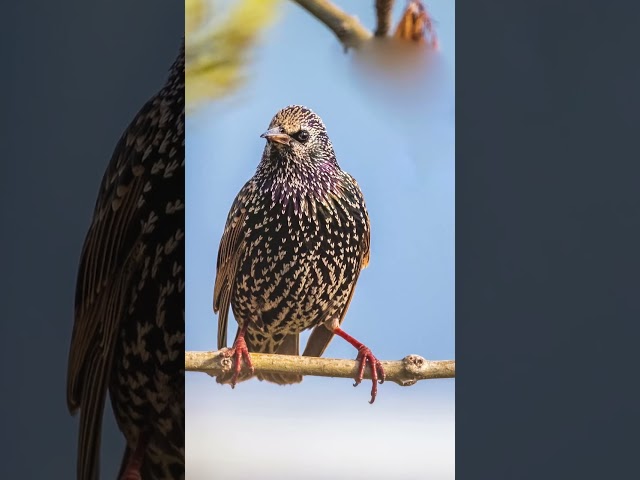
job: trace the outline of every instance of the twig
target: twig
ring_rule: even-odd
[[[359,364],[354,360],[336,359],[283,355],[251,353],[251,357],[256,373],[295,373],[303,375],[346,378],[354,378]],[[429,361],[417,355],[409,355],[398,361],[381,361],[386,374],[386,380],[394,382],[402,386],[412,385],[421,380],[443,378],[455,378],[455,360],[437,361]],[[186,351],[185,356],[185,370],[190,371],[203,372],[213,376],[217,376],[232,370],[232,361],[224,349],[218,351],[208,352]],[[371,379],[368,367],[365,371],[365,378]]]
[[[386,36],[390,29],[391,23],[391,16],[394,0],[376,0],[375,4],[377,19],[377,27],[375,33],[375,37],[382,37]]]
[[[343,45],[346,51],[350,47],[357,48],[372,37],[371,32],[365,27],[354,17],[349,15],[331,2],[327,0],[293,0],[332,30]]]

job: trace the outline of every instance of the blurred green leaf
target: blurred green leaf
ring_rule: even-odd
[[[218,3],[211,0],[185,0],[186,63],[185,67],[187,108],[192,108],[206,101],[214,100],[232,92],[243,83],[245,69],[251,58],[251,52],[260,39],[260,35],[276,18],[278,0],[235,0],[225,13],[218,7]]]

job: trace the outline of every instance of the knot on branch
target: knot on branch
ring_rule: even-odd
[[[424,368],[427,360],[419,355],[412,354],[406,356],[401,360],[402,364],[402,368],[398,373],[394,381],[399,385],[403,387],[408,387],[416,384],[420,380],[424,378]]]
[[[422,357],[416,354],[412,354],[403,358],[402,361],[403,366],[408,378],[401,378],[399,382],[400,386],[410,386],[415,384],[419,379],[423,369],[423,367],[427,361]]]
[[[407,355],[403,360],[403,362],[408,371],[416,370],[416,374],[420,370],[427,360],[420,356],[415,354]]]
[[[230,349],[225,348],[221,350],[221,355],[217,358],[219,359],[220,369],[222,373],[230,372],[233,366],[233,361],[231,356],[229,353]]]
[[[233,367],[233,360],[229,354],[230,348],[223,348],[216,352],[209,352],[213,354],[211,355],[200,359],[200,361],[196,368],[197,370],[208,374],[209,376],[214,377],[231,371]],[[188,370],[193,367],[187,360],[185,364]]]

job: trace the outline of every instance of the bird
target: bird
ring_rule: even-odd
[[[252,178],[247,181],[237,195],[229,211],[218,250],[212,308],[218,315],[218,349],[233,361],[233,369],[217,377],[217,382],[235,387],[237,383],[253,377],[254,371],[250,352],[299,355],[300,332],[312,328],[303,356],[321,356],[335,335],[342,337],[358,350],[359,367],[354,386],[361,383],[366,365],[370,366],[372,377],[371,404],[376,400],[378,382],[384,383],[384,368],[368,347],[345,332],[341,327],[353,295],[361,270],[368,265],[370,256],[370,222],[362,191],[354,178],[340,167],[323,121],[310,109],[302,105],[290,105],[277,112],[261,137],[267,139],[263,155]],[[256,378],[283,385],[302,382],[301,375],[258,373]],[[232,347],[227,349],[227,327],[230,307],[239,326]]]
[[[77,461],[77,480],[94,480],[99,478],[99,459],[102,420],[106,398],[108,393],[117,424],[127,441],[118,476],[122,480],[184,479],[184,357],[185,343],[184,310],[185,165],[184,144],[184,38],[164,84],[140,109],[119,139],[100,185],[91,221],[81,253],[76,284],[74,322],[68,357],[67,382],[67,406],[72,415],[80,412]]]

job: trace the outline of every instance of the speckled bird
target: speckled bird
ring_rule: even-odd
[[[68,363],[67,402],[71,414],[80,411],[77,468],[77,480],[94,480],[99,478],[99,459],[102,419],[107,390],[117,422],[127,441],[118,477],[123,480],[172,480],[184,478],[184,208],[185,195],[184,116],[184,41],[179,54],[172,66],[166,84],[142,108],[119,140],[101,184],[92,220],[82,251],[76,287],[75,318]]]
[[[357,349],[360,366],[355,385],[361,383],[366,365],[372,369],[371,404],[375,400],[378,380],[384,382],[384,369],[367,347],[346,333],[341,328],[361,270],[368,265],[370,253],[370,224],[363,195],[355,179],[340,168],[325,127],[319,116],[304,106],[293,105],[278,111],[263,136],[267,141],[262,158],[254,175],[239,192],[230,210],[219,248],[214,293],[214,312],[219,312],[218,329],[218,349],[226,348],[228,316],[230,305],[239,326],[232,348],[226,353],[234,359],[234,371],[218,377],[217,382],[233,385],[254,375],[250,352],[299,355],[299,333],[314,327],[303,355],[321,356],[334,335],[340,335]],[[299,383],[303,377],[295,374],[257,374],[259,379],[281,384]],[[249,370],[242,372],[243,362]]]

